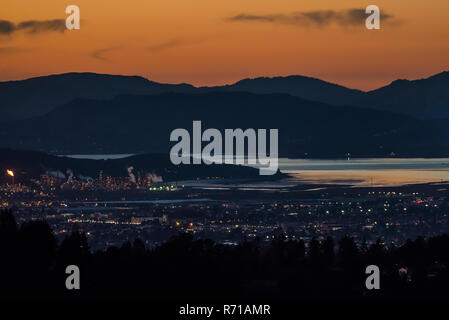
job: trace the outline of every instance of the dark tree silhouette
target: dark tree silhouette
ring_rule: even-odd
[[[140,239],[125,242],[121,247],[109,247],[103,251],[91,252],[85,234],[76,230],[58,244],[48,224],[43,221],[29,221],[18,227],[11,211],[0,211],[0,296],[4,298],[19,298],[95,299],[114,298],[166,300],[206,299],[214,300],[232,297],[236,299],[376,299],[448,299],[446,289],[449,284],[449,235],[443,235],[429,239],[419,238],[407,241],[402,247],[386,246],[380,241],[370,245],[358,246],[352,238],[345,236],[338,243],[338,251],[335,255],[335,241],[330,237],[323,240],[312,239],[305,250],[306,246],[303,240],[292,240],[281,234],[269,243],[260,241],[245,241],[235,246],[222,245],[206,239],[197,239],[191,234],[179,234],[160,246],[148,250]],[[372,264],[379,266],[381,270],[381,285],[383,290],[372,292],[365,288],[365,268]],[[81,290],[68,291],[65,287],[66,267],[73,264],[79,266],[81,273]]]

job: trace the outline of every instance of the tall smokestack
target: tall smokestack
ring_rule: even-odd
[[[136,183],[136,179],[135,176],[132,171],[133,171],[134,167],[132,166],[131,166],[127,168],[127,171],[131,182]]]
[[[68,169],[67,168],[66,173],[68,176],[68,178],[67,183],[71,183],[74,175],[73,171],[70,169]]]

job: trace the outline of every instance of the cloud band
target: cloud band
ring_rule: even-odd
[[[346,26],[355,26],[360,25],[364,26],[364,22],[368,15],[366,14],[364,9],[348,9],[343,11],[325,10],[321,10],[305,12],[297,12],[290,14],[280,14],[252,15],[243,13],[224,19],[229,22],[256,22],[275,23],[305,27],[323,27],[331,25]],[[382,14],[382,22],[391,21],[394,17],[391,15],[384,12]]]
[[[64,32],[66,29],[65,20],[61,19],[54,19],[52,20],[45,20],[41,21],[35,20],[24,21],[17,24],[11,22],[6,20],[0,20],[0,35],[10,35],[16,32],[20,31],[24,31],[30,34],[36,34],[46,32]]]

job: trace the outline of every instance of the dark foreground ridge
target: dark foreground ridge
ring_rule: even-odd
[[[170,141],[170,135],[176,128],[183,128],[192,134],[193,121],[201,120],[203,131],[214,127],[223,135],[226,129],[279,129],[279,153],[280,157],[303,158],[341,158],[349,154],[353,157],[448,157],[449,121],[445,119],[429,120],[419,120],[405,115],[365,108],[337,107],[284,94],[257,94],[241,92],[211,92],[201,94],[167,93],[152,95],[120,95],[109,100],[75,99],[43,115],[23,120],[11,121],[0,126],[0,147],[35,150],[53,154],[134,154],[153,153],[168,154],[175,143]]]
[[[351,238],[344,237],[336,244],[331,237],[322,241],[314,240],[306,244],[302,240],[288,241],[279,236],[267,246],[258,241],[242,243],[236,246],[219,245],[210,240],[194,239],[190,234],[180,234],[162,245],[149,251],[139,239],[125,243],[120,247],[109,247],[104,251],[90,252],[86,234],[75,230],[59,244],[46,221],[30,221],[18,227],[11,211],[1,211],[0,216],[0,297],[10,299],[17,298],[60,299],[105,299],[112,298],[190,301],[197,299],[212,301],[220,299],[266,299],[288,301],[299,299],[363,300],[382,299],[400,300],[419,299],[447,299],[449,255],[449,235],[443,235],[427,239],[419,238],[413,241],[407,241],[402,247],[386,246],[378,241],[375,245],[358,247]],[[65,286],[65,268],[69,265],[76,265],[80,268],[81,290],[67,290]],[[381,289],[368,291],[365,287],[367,265],[377,265],[381,272],[380,281]]]

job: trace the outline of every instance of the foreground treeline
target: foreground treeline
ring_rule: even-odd
[[[428,239],[419,238],[400,247],[385,247],[379,242],[370,246],[357,246],[351,238],[345,237],[336,243],[330,238],[323,241],[312,240],[307,246],[303,241],[287,241],[278,237],[269,245],[256,241],[243,243],[237,246],[223,246],[208,240],[194,240],[191,235],[183,234],[173,238],[161,246],[151,250],[146,249],[142,241],[126,242],[120,247],[109,247],[106,251],[90,252],[86,235],[75,231],[58,244],[48,224],[43,221],[30,221],[18,227],[11,211],[1,211],[0,217],[0,297],[54,298],[60,299],[73,298],[138,298],[164,300],[225,299],[368,299],[445,299],[449,297],[449,235],[444,235]],[[380,290],[367,290],[365,286],[366,275],[365,270],[368,265],[377,265],[380,269]],[[77,265],[80,270],[80,290],[67,290],[65,283],[68,276],[65,272],[68,265]]]

